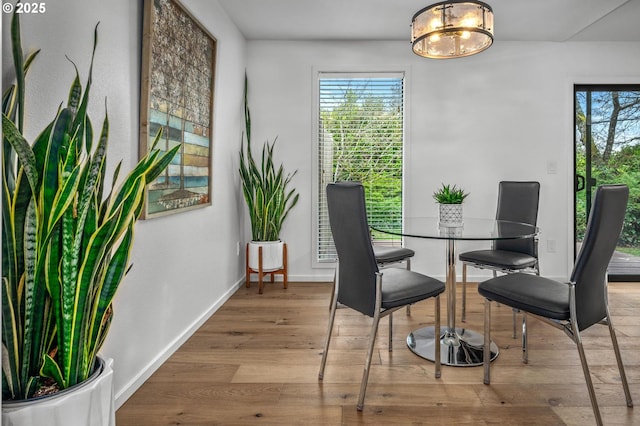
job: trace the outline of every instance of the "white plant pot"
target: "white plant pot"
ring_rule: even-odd
[[[283,252],[284,242],[279,240],[277,241],[251,241],[249,244],[249,266],[252,270],[257,271],[259,270],[259,248],[262,247],[262,272],[269,272],[278,270],[282,268],[284,263],[283,256]]]
[[[438,220],[439,226],[446,227],[459,227],[463,226],[463,204],[439,204],[439,211]]]
[[[95,373],[82,383],[54,394],[22,401],[2,401],[2,426],[32,426],[37,425],[60,426],[115,426],[115,410],[112,359],[104,360],[98,358],[100,364]]]

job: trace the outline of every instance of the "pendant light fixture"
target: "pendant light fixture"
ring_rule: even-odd
[[[492,8],[482,1],[458,0],[440,2],[421,9],[412,17],[411,31],[412,51],[420,56],[430,58],[454,58],[468,56],[478,53],[488,48],[493,43],[493,28],[494,18]]]

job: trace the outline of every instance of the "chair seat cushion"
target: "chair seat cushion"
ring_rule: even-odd
[[[388,268],[382,271],[382,308],[387,309],[410,304],[432,297],[436,296],[445,291],[445,283],[436,279],[416,272],[395,268]]]
[[[502,276],[482,282],[478,285],[478,291],[483,297],[520,310],[552,319],[565,320],[570,319],[569,296],[569,284],[534,275],[522,273],[515,273]]]
[[[399,262],[414,256],[415,252],[410,249],[402,247],[395,247],[373,246],[376,262],[381,264]]]
[[[485,265],[492,267],[517,270],[532,267],[536,264],[536,258],[527,254],[516,252],[500,250],[479,250],[461,253],[458,258],[464,262],[468,262],[476,264],[480,266]]]

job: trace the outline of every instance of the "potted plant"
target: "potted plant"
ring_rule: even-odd
[[[459,188],[455,185],[446,185],[443,183],[441,187],[436,191],[434,192],[433,197],[439,205],[439,211],[438,218],[439,226],[450,227],[458,227],[463,225],[462,203],[469,194],[465,193],[463,189]]]
[[[277,138],[270,144],[268,140],[263,145],[259,164],[253,156],[251,142],[251,121],[247,98],[248,86],[247,79],[245,75],[244,102],[246,149],[244,143],[244,137],[240,153],[240,163],[239,170],[244,197],[248,207],[252,236],[252,240],[248,245],[248,261],[247,275],[251,270],[264,272],[277,271],[282,269],[284,265],[284,244],[280,239],[280,233],[283,223],[290,211],[297,204],[299,196],[294,189],[287,189],[297,170],[292,173],[285,173],[283,166],[276,167],[274,162],[273,153]],[[249,276],[246,276],[247,284],[249,286]]]
[[[164,153],[153,146],[132,171],[117,185],[120,165],[116,167],[108,192],[104,196],[109,124],[106,112],[101,130],[95,141],[92,123],[87,113],[94,53],[97,45],[97,25],[94,34],[94,46],[86,85],[83,89],[76,69],[66,106],[60,106],[55,117],[31,143],[25,139],[25,76],[38,52],[23,57],[18,16],[14,14],[11,24],[11,33],[16,82],[3,95],[2,177],[3,181],[2,225],[2,368],[3,424],[38,424],[83,425],[114,424],[112,376],[106,389],[88,381],[91,376],[98,383],[105,372],[112,375],[110,362],[103,362],[98,355],[111,323],[113,297],[128,270],[134,225],[142,210],[145,187],[163,171],[175,154],[178,147]],[[74,400],[72,396],[94,390],[99,391],[100,396],[84,396]],[[63,399],[75,405],[64,409]]]

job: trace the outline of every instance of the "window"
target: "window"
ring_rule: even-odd
[[[369,224],[373,226],[377,223],[393,223],[402,229],[403,187],[403,143],[404,103],[404,76],[398,73],[370,74],[366,75],[350,73],[320,73],[318,91],[317,189],[317,213],[316,258],[318,263],[334,261],[335,255],[326,205],[325,190],[327,184],[336,181],[360,181],[365,189]],[[399,243],[387,235],[372,235],[375,242],[393,244]]]

